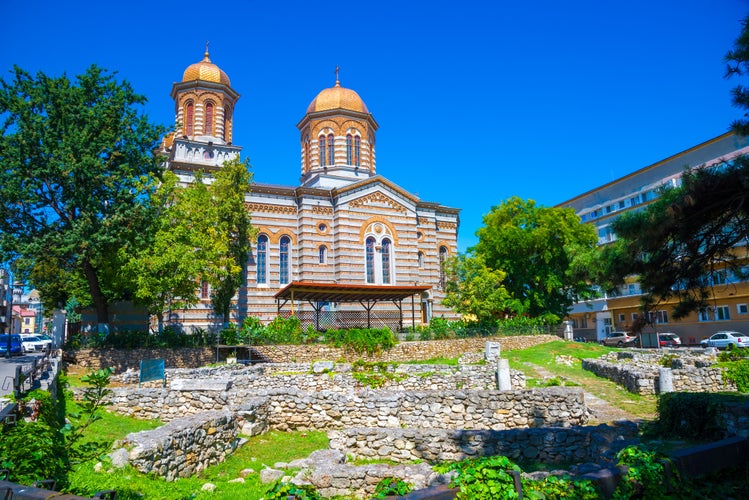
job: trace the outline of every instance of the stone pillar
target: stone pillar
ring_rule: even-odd
[[[512,386],[510,373],[509,362],[507,359],[498,359],[497,370],[497,385],[499,390],[511,390]]]
[[[658,386],[659,394],[673,392],[673,378],[672,369],[670,368],[661,367],[659,370],[659,382]]]
[[[485,344],[485,360],[489,361],[500,358],[500,346],[499,342],[487,341]]]
[[[574,332],[573,328],[572,321],[565,321],[563,322],[564,328],[564,339],[568,341],[572,341],[574,336]]]

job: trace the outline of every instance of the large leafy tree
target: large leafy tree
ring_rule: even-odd
[[[222,320],[225,325],[229,322],[232,299],[236,295],[245,279],[245,267],[251,251],[251,240],[254,236],[255,232],[251,224],[251,218],[245,202],[246,195],[250,190],[252,179],[248,164],[237,159],[225,163],[221,169],[215,173],[215,177],[210,186],[210,194],[215,207],[216,227],[219,237],[227,246],[226,251],[212,268],[209,278],[212,288],[211,298],[214,311]]]
[[[190,308],[199,300],[196,293],[199,283],[205,281],[211,284],[214,313],[228,323],[232,300],[241,286],[253,231],[249,213],[244,204],[245,195],[249,192],[251,179],[247,163],[236,159],[226,163],[211,176],[197,171],[193,182],[186,186],[180,186],[177,176],[170,172],[165,172],[163,182],[150,201],[156,214],[149,232],[150,242],[140,253],[120,256],[128,262],[124,268],[133,281],[134,296],[137,302],[144,304],[158,320],[161,330],[164,314],[170,309]]]
[[[119,287],[120,264],[116,258],[121,247],[137,248],[141,229],[147,225],[149,212],[141,202],[152,192],[160,175],[159,159],[153,156],[164,130],[150,123],[140,109],[147,99],[135,93],[127,82],[118,82],[114,75],[94,65],[72,81],[67,76],[50,77],[40,72],[34,77],[16,66],[11,81],[0,80],[0,189],[0,249],[4,262],[15,257],[21,273],[34,279],[34,286],[56,289],[60,299],[71,292],[54,279],[56,268],[74,275],[73,282],[85,282],[88,295],[81,301],[95,305],[100,330],[105,330],[109,324],[108,302],[128,294]]]
[[[572,208],[538,207],[534,201],[512,197],[490,211],[484,218],[484,226],[477,231],[479,242],[471,249],[463,264],[464,270],[452,274],[465,281],[474,281],[476,286],[450,285],[459,289],[488,290],[486,284],[493,281],[497,286],[500,276],[499,271],[504,274],[501,284],[507,294],[506,300],[498,300],[501,296],[494,293],[493,300],[501,309],[493,313],[505,316],[524,315],[541,318],[550,323],[556,322],[565,316],[573,303],[578,299],[590,296],[593,292],[585,266],[579,265],[578,261],[587,258],[595,249],[597,238],[593,227],[582,223]],[[462,298],[456,296],[455,301],[465,300],[468,296],[464,293]]]
[[[513,316],[517,308],[513,306],[511,298],[503,284],[506,274],[500,270],[488,268],[480,257],[459,255],[445,261],[445,273],[448,278],[446,282],[444,304],[467,317],[474,317],[479,321],[502,319],[508,316]]]

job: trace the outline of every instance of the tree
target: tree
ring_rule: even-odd
[[[749,15],[741,22],[742,26],[740,34],[734,43],[734,47],[728,51],[724,59],[727,64],[725,76],[729,78],[736,76],[742,76],[749,72]],[[732,123],[732,129],[736,132],[743,136],[749,135],[749,105],[749,88],[739,84],[732,91],[732,101],[734,105],[745,110],[743,118],[737,120]]]
[[[240,288],[245,278],[245,266],[249,257],[251,248],[250,240],[254,238],[255,232],[251,225],[251,216],[245,204],[245,196],[250,190],[252,179],[248,164],[236,158],[225,163],[215,175],[215,179],[210,188],[213,203],[215,204],[219,237],[227,243],[227,251],[215,267],[210,280],[213,290],[211,298],[214,311],[227,324],[230,318],[230,308],[232,299]]]
[[[35,286],[54,288],[61,302],[72,292],[61,289],[54,270],[64,270],[86,284],[87,297],[78,297],[81,301],[95,306],[100,331],[107,331],[109,322],[108,305],[110,300],[128,295],[128,290],[121,290],[118,278],[121,263],[116,258],[121,247],[136,248],[141,240],[140,230],[148,225],[149,212],[142,203],[156,186],[161,172],[160,161],[154,154],[164,130],[152,124],[137,110],[147,99],[136,94],[127,82],[116,82],[114,75],[93,65],[72,82],[65,76],[54,78],[39,72],[35,78],[16,66],[13,81],[0,80],[0,196],[4,200],[0,209],[0,251],[3,262],[18,258],[19,272],[26,277],[33,277]]]
[[[444,304],[462,314],[475,317],[479,321],[498,319],[514,314],[518,307],[513,307],[510,296],[503,284],[506,275],[503,271],[488,268],[480,257],[472,257],[464,255],[460,255],[449,259],[445,263],[445,273],[448,278],[446,282]]]
[[[749,158],[743,156],[715,167],[704,167],[684,172],[680,188],[663,188],[658,199],[641,212],[625,213],[614,221],[613,227],[619,240],[611,247],[603,249],[601,269],[605,270],[605,278],[612,284],[622,283],[627,275],[636,275],[644,292],[643,303],[646,311],[658,302],[676,300],[673,317],[677,319],[708,305],[714,285],[724,283],[730,274],[747,279],[743,266],[748,258],[747,247],[749,240],[749,207],[746,196],[749,185]]]
[[[505,274],[502,285],[509,295],[502,309],[505,315],[526,315],[543,318],[550,324],[566,316],[571,305],[580,298],[588,297],[594,293],[588,279],[587,268],[576,263],[594,252],[597,239],[594,228],[582,223],[572,208],[553,208],[537,206],[533,200],[524,201],[516,197],[512,197],[500,205],[493,208],[484,218],[484,226],[477,231],[479,243],[469,250],[469,257],[462,262],[463,270],[453,274],[466,281],[498,279],[497,270]],[[478,290],[485,288],[478,282],[474,288],[465,283],[452,285],[455,289]]]

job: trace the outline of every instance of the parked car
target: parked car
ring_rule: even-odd
[[[682,343],[680,338],[677,334],[668,332],[658,333],[659,343],[660,347],[679,347]]]
[[[719,349],[723,349],[727,348],[729,344],[733,344],[738,347],[749,347],[749,336],[743,334],[735,331],[719,331],[707,339],[703,339],[700,343],[702,347],[714,347]]]
[[[628,345],[633,345],[637,339],[637,337],[628,335],[627,332],[620,331],[616,331],[610,333],[607,337],[601,340],[601,344],[607,346],[613,346],[622,347]]]
[[[23,353],[23,349],[20,335],[16,334],[10,334],[10,355],[20,355]],[[7,355],[8,347],[8,334],[2,334],[0,337],[0,355],[4,356]]]
[[[44,344],[44,348],[48,351],[51,350],[53,339],[50,337],[44,334],[34,334],[35,337]]]
[[[25,353],[43,351],[47,344],[37,337],[37,336],[29,334],[20,334],[21,339],[23,351]]]

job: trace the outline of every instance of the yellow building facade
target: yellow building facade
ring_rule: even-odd
[[[658,197],[660,188],[665,185],[678,186],[684,169],[718,165],[741,155],[749,154],[749,139],[729,132],[578,196],[559,205],[573,208],[583,221],[596,227],[600,245],[607,245],[617,239],[611,227],[614,220],[623,213],[634,210],[641,210]],[[749,333],[749,283],[719,267],[707,279],[711,285],[710,307],[677,321],[672,316],[674,303],[662,303],[649,313],[649,325],[643,332],[672,332],[677,334],[685,345],[695,345],[718,331],[727,330]],[[641,304],[642,290],[633,276],[612,295],[576,304],[567,318],[572,324],[575,336],[585,338],[590,341],[599,341],[612,331],[631,331],[642,313]]]

